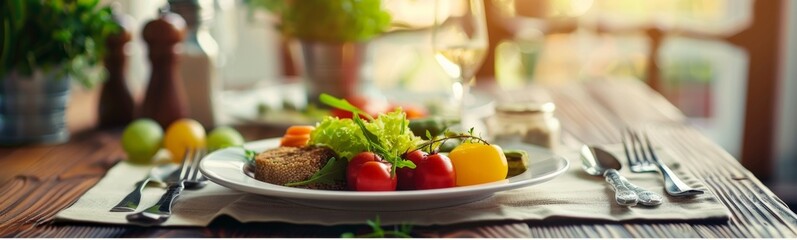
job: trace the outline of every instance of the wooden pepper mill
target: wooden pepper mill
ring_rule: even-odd
[[[104,57],[104,65],[108,73],[108,78],[102,88],[99,105],[99,126],[102,128],[124,126],[133,120],[135,108],[132,96],[126,83],[127,61],[128,55],[124,47],[132,40],[130,23],[131,21],[128,16],[115,13],[114,18],[120,28],[120,32],[107,38],[106,43],[107,51]]]
[[[174,121],[188,116],[188,112],[185,91],[178,73],[178,50],[176,46],[184,39],[186,24],[182,17],[174,13],[162,12],[158,18],[146,24],[143,30],[143,38],[148,45],[151,68],[151,76],[142,107],[142,117],[151,118],[165,128]]]

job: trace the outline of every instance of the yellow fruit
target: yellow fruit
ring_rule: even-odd
[[[463,143],[452,150],[449,155],[455,170],[456,176],[456,186],[465,186],[492,182],[502,180],[506,178],[508,171],[507,159],[499,145],[487,145],[479,143]]]
[[[167,129],[164,139],[164,146],[171,154],[173,162],[177,163],[181,162],[186,152],[186,150],[191,149],[205,148],[206,140],[206,134],[204,129],[201,124],[194,120],[190,119],[181,119],[172,123]]]

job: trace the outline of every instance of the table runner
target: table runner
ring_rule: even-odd
[[[492,197],[468,204],[429,210],[390,212],[351,211],[314,208],[295,204],[281,199],[231,190],[213,183],[200,190],[183,192],[175,207],[175,213],[163,226],[206,226],[217,217],[226,215],[243,222],[282,222],[300,224],[334,225],[343,224],[360,224],[379,215],[383,224],[408,223],[421,226],[487,221],[516,220],[542,220],[552,218],[577,220],[581,219],[611,221],[648,220],[653,221],[705,220],[727,220],[729,212],[714,195],[698,180],[678,168],[674,169],[686,183],[706,191],[706,194],[688,198],[669,197],[664,192],[660,175],[652,173],[630,173],[625,167],[620,173],[635,184],[665,196],[665,201],[661,206],[654,208],[639,206],[627,208],[619,206],[613,201],[614,193],[601,177],[590,176],[583,172],[578,152],[570,152],[564,155],[571,163],[568,171],[550,181],[537,185],[497,193]],[[133,183],[147,175],[150,167],[132,165],[123,161],[108,171],[105,177],[71,206],[57,214],[56,221],[72,221],[117,224],[129,224],[125,219],[126,213],[116,213],[107,211],[133,189]],[[149,187],[144,190],[139,210],[154,204],[165,190],[155,187]],[[625,163],[621,148],[615,145],[605,147]],[[672,154],[660,150],[663,161],[670,162]]]

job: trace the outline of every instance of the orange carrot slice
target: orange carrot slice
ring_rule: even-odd
[[[309,141],[309,139],[282,139],[281,144],[281,146],[286,147],[302,147],[306,145]]]
[[[304,146],[308,143],[310,139],[309,134],[306,134],[302,135],[285,135],[281,140],[281,146],[292,147],[300,147]]]
[[[298,125],[296,126],[292,126],[288,128],[285,135],[300,135],[309,134],[316,128],[312,126]]]

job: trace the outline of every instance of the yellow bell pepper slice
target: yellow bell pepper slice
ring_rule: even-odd
[[[507,160],[500,146],[496,145],[488,145],[480,143],[463,143],[450,152],[449,157],[451,159],[456,175],[456,186],[465,186],[492,182],[502,180],[506,178],[508,171],[508,165]]]

